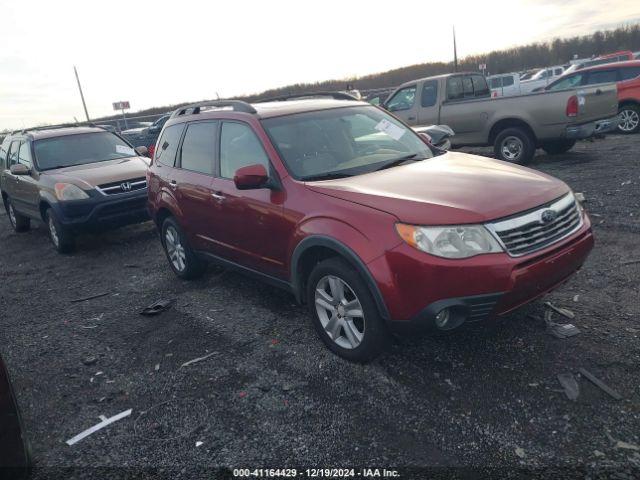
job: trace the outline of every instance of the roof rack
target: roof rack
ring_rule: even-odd
[[[279,101],[285,101],[293,99],[299,99],[323,97],[327,97],[332,98],[338,100],[353,100],[357,101],[359,99],[349,93],[337,91],[332,92],[330,91],[321,91],[317,92],[311,92],[296,94],[287,95],[276,97],[269,98],[259,101],[258,103],[266,102]]]
[[[64,124],[47,126],[31,127],[25,128],[12,132],[12,134],[19,132],[19,134],[24,134],[33,131],[53,130],[57,129],[72,128],[86,126],[99,127],[90,123],[88,124],[81,124],[71,123],[69,124]]]
[[[248,103],[238,100],[217,100],[215,101],[201,102],[188,105],[179,108],[171,114],[171,118],[183,115],[199,114],[204,107],[220,107],[218,108],[230,107],[235,111],[253,114],[258,112]]]

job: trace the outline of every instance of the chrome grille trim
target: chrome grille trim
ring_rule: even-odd
[[[529,254],[554,244],[577,231],[583,224],[582,214],[573,194],[569,193],[553,203],[536,209],[522,215],[492,222],[485,225],[508,254],[513,257],[518,257]],[[546,223],[542,222],[542,213],[551,210],[556,213],[556,218]]]
[[[125,194],[146,189],[147,187],[147,183],[145,178],[134,178],[136,179],[124,180],[101,185],[95,187],[97,191],[106,196],[121,194]],[[127,183],[132,187],[128,190],[124,191],[120,185]]]

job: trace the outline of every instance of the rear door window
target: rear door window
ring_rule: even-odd
[[[604,70],[590,71],[586,81],[586,85],[592,85],[605,83],[616,82],[618,78],[616,69],[609,70]]]
[[[471,77],[473,86],[474,96],[479,97],[489,96],[490,92],[485,78],[480,75],[472,75]],[[503,82],[505,78],[511,78],[509,77],[504,77]],[[507,85],[503,83],[503,86],[507,86]]]
[[[435,105],[437,100],[437,92],[438,80],[431,80],[429,81],[425,81],[422,88],[421,101],[421,107],[430,107]]]
[[[465,98],[473,97],[474,95],[473,81],[471,77],[470,76],[466,76],[464,77],[463,78],[463,93]]]
[[[181,160],[180,164],[181,168],[192,171],[205,174],[213,175],[214,171],[216,137],[217,135],[218,122],[198,122],[189,124],[183,140],[181,151]]]
[[[513,76],[506,76],[502,78],[503,86],[506,87],[514,85],[514,80]]]
[[[620,71],[620,76],[622,81],[628,80],[636,78],[640,75],[640,67],[629,67],[627,68],[621,68]]]
[[[175,166],[175,160],[179,142],[185,124],[178,124],[167,127],[164,131],[158,143],[158,147],[155,152],[155,161],[167,166]]]

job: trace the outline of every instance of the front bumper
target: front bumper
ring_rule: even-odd
[[[566,128],[565,133],[565,137],[568,139],[574,139],[576,140],[589,138],[595,135],[608,133],[616,129],[619,122],[619,118],[617,115],[612,117],[579,125],[571,125]]]
[[[96,230],[108,229],[145,221],[150,218],[146,207],[147,199],[147,188],[135,192],[113,195],[104,195],[96,191],[89,192],[89,199],[53,203],[50,207],[54,208],[61,224],[73,231]]]
[[[482,255],[463,260],[451,260],[432,256],[419,251],[403,243],[367,265],[376,280],[390,316],[389,326],[396,329],[419,327],[433,327],[435,318],[439,311],[449,306],[456,315],[464,316],[464,321],[480,321],[498,315],[504,315],[544,295],[569,279],[582,265],[592,249],[594,241],[589,220],[585,214],[583,226],[574,234],[544,249],[525,256],[514,258],[505,253]]]

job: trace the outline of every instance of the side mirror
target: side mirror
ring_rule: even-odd
[[[29,175],[30,173],[30,169],[26,166],[22,164],[13,164],[15,165],[11,165],[10,170],[11,174],[16,175]]]
[[[431,136],[426,133],[422,132],[420,133],[418,133],[418,134],[425,143],[429,145],[433,145],[432,139]]]
[[[140,156],[148,156],[148,150],[146,146],[138,146],[136,147],[135,148],[135,152]]]
[[[256,164],[240,168],[235,172],[234,179],[235,186],[240,190],[259,189],[265,187],[269,180],[269,177],[267,171],[263,165]]]

